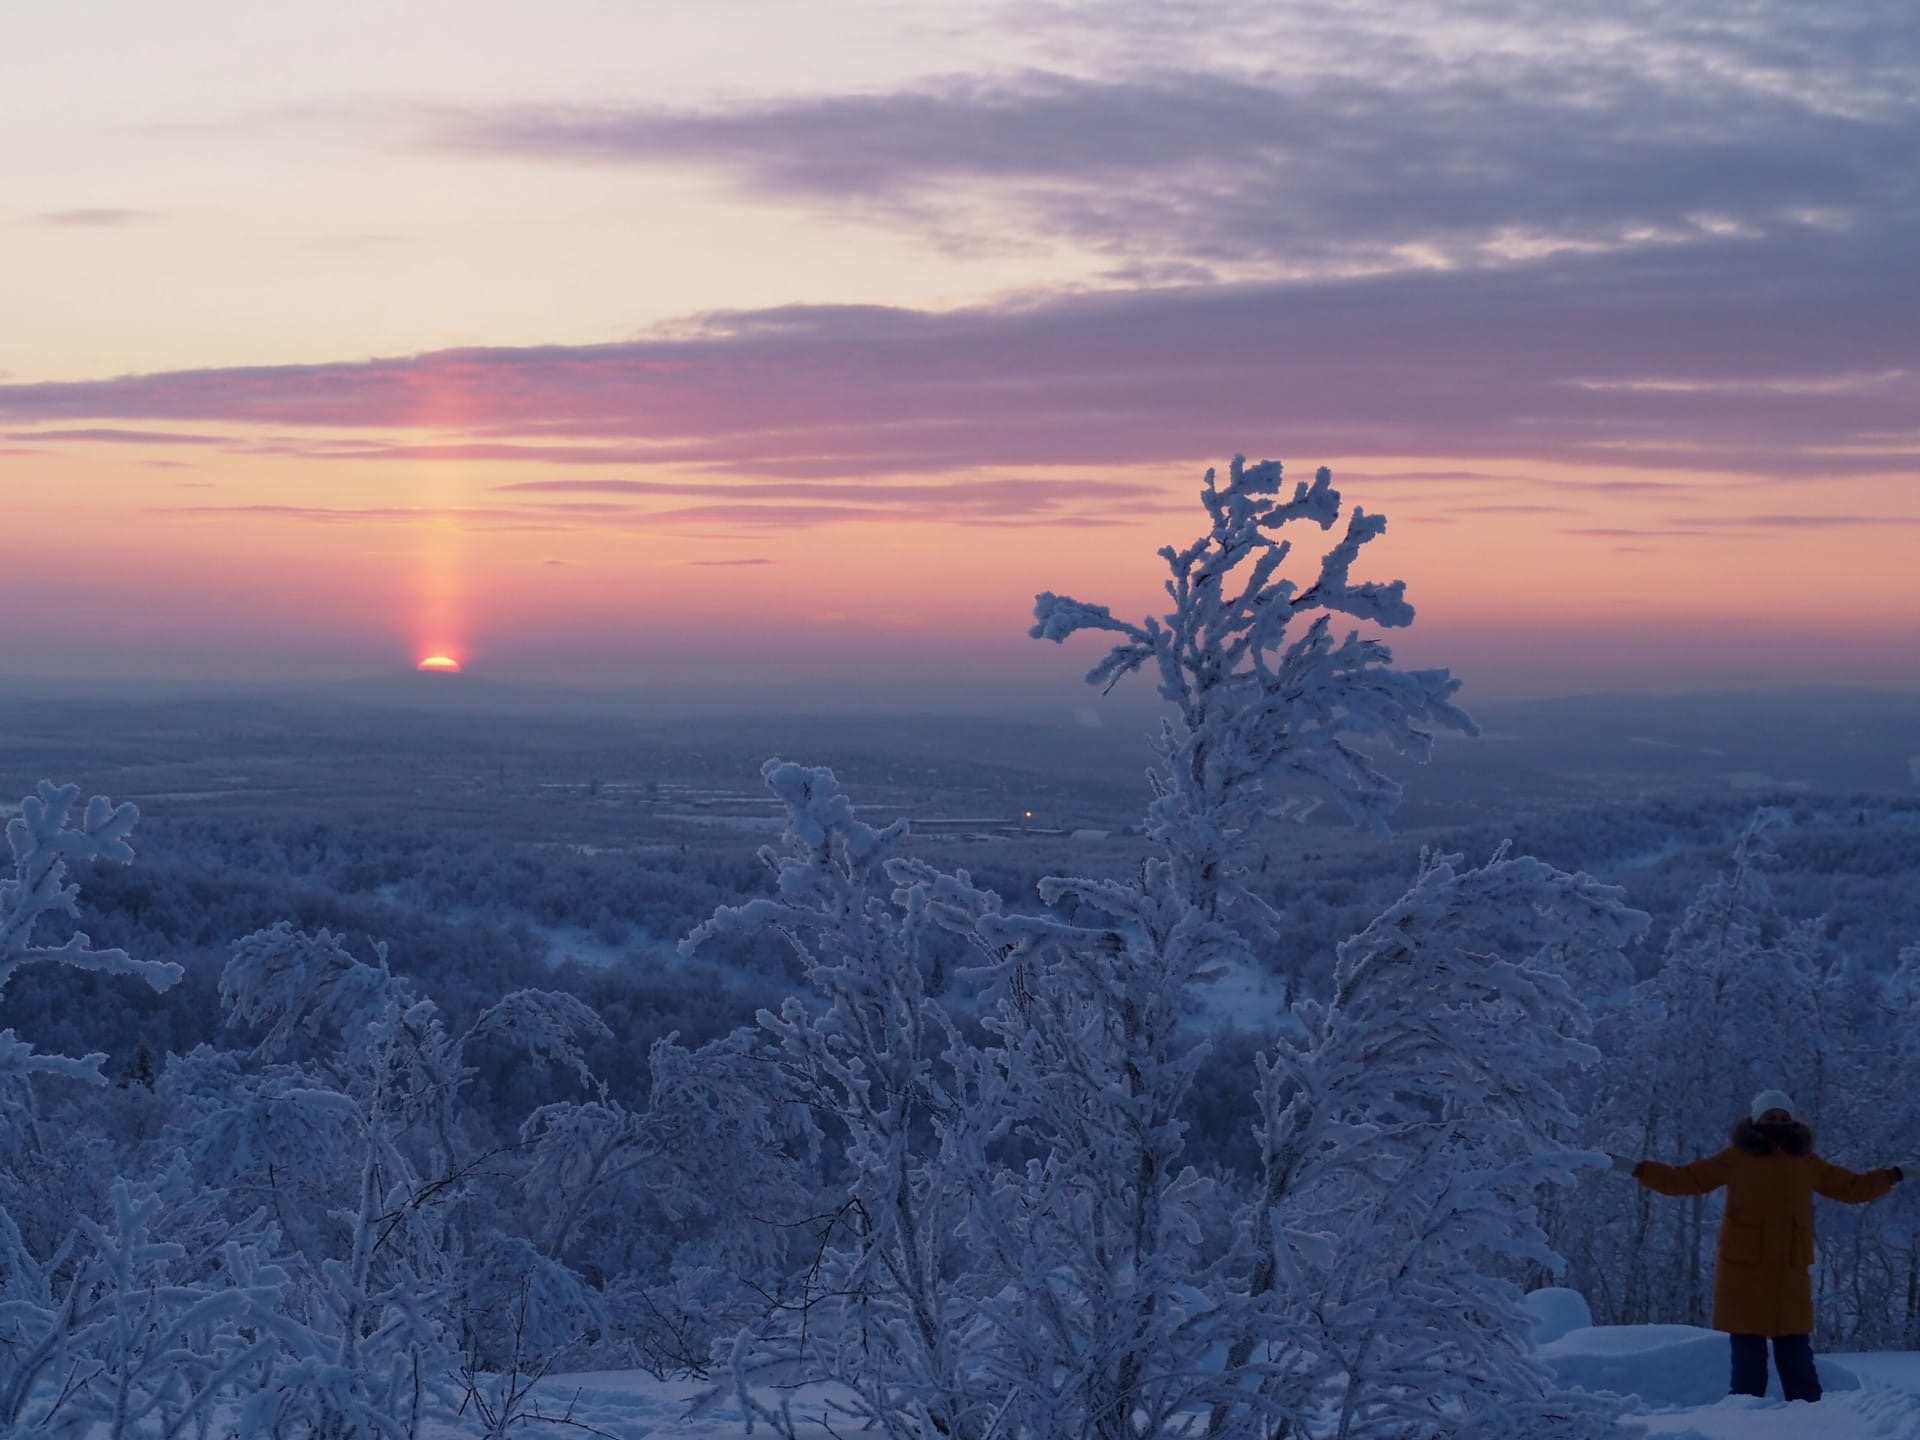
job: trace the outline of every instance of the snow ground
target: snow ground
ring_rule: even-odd
[[[1675,1440],[1920,1440],[1920,1353],[1840,1354],[1817,1357],[1826,1397],[1816,1406],[1779,1400],[1778,1378],[1771,1375],[1768,1398],[1727,1397],[1728,1345],[1726,1336],[1685,1325],[1577,1328],[1540,1347],[1540,1353],[1569,1384],[1639,1397],[1634,1414],[1649,1436]]]
[[[1633,1413],[1648,1435],[1663,1440],[1920,1440],[1920,1352],[1821,1356],[1821,1372],[1829,1393],[1818,1405],[1788,1404],[1776,1398],[1757,1399],[1725,1397],[1726,1337],[1684,1326],[1576,1328],[1541,1349],[1567,1379],[1583,1378],[1644,1397]],[[693,1400],[708,1387],[694,1381],[659,1381],[638,1371],[552,1375],[541,1387],[543,1409],[551,1416],[570,1407],[573,1418],[621,1440],[735,1440],[745,1434],[738,1412],[727,1404],[697,1418],[686,1418]],[[796,1414],[818,1408],[824,1391],[811,1386],[795,1395]],[[803,1427],[802,1432],[828,1440],[828,1429]]]

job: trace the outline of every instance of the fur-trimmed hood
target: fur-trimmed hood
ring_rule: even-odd
[[[1793,1121],[1783,1124],[1764,1124],[1743,1116],[1734,1122],[1730,1132],[1731,1145],[1752,1155],[1766,1155],[1782,1151],[1789,1155],[1798,1156],[1810,1153],[1813,1147],[1813,1131],[1802,1122]]]

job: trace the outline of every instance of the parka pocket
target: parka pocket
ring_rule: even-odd
[[[1758,1216],[1729,1212],[1723,1222],[1720,1246],[1722,1256],[1727,1263],[1735,1265],[1758,1265],[1762,1261],[1764,1246],[1764,1227]]]
[[[1793,1224],[1791,1256],[1793,1265],[1810,1268],[1815,1262],[1815,1250],[1812,1228],[1795,1220]]]

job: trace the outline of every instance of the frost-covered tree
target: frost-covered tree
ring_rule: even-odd
[[[1816,1144],[1823,1153],[1851,1164],[1899,1163],[1915,1151],[1910,1121],[1911,1078],[1920,1053],[1913,1036],[1912,974],[1903,959],[1886,971],[1884,956],[1831,955],[1820,945],[1822,963],[1811,984],[1811,1008],[1803,1026],[1814,1047],[1810,1070],[1790,1080],[1816,1131]],[[1823,1348],[1858,1350],[1908,1347],[1920,1321],[1920,1244],[1904,1206],[1828,1206],[1819,1219],[1815,1284],[1816,1343]],[[1791,927],[1810,942],[1819,921]]]
[[[469,1051],[496,1042],[589,1079],[580,1042],[607,1033],[595,1015],[572,996],[535,990],[516,991],[489,1008],[464,1032],[449,1032],[436,1005],[391,971],[382,946],[363,961],[326,929],[309,935],[284,922],[238,941],[220,981],[229,1023],[263,1031],[252,1055],[261,1067],[208,1087],[208,1104],[192,1118],[194,1155],[203,1172],[259,1197],[294,1238],[295,1281],[277,1329],[283,1348],[271,1384],[248,1401],[242,1420],[251,1433],[329,1437],[416,1437],[436,1403],[455,1403],[450,1380],[479,1361],[503,1358],[540,1364],[579,1341],[595,1310],[575,1276],[528,1245],[481,1243],[469,1232],[467,1207],[485,1165],[462,1134],[460,1100],[474,1073]],[[227,1057],[203,1057],[203,1067],[238,1072]]]
[[[1045,1144],[1048,1201],[1021,1194],[1022,1238],[1051,1213],[1058,1253],[1082,1258],[1070,1284],[1022,1296],[1029,1324],[1057,1316],[1065,1324],[1024,1362],[1028,1391],[1054,1388],[1045,1377],[1071,1374],[1085,1390],[1062,1410],[1054,1393],[1031,1421],[1054,1432],[1118,1437],[1179,1433],[1205,1404],[1217,1425],[1283,1425],[1311,1435],[1334,1387],[1361,1416],[1390,1411],[1386,1381],[1418,1325],[1377,1294],[1362,1350],[1376,1346],[1363,1373],[1330,1331],[1279,1346],[1272,1326],[1301,1296],[1281,1296],[1284,1258],[1260,1240],[1299,1204],[1290,1167],[1268,1165],[1264,1203],[1242,1223],[1239,1250],[1209,1255],[1201,1248],[1211,1188],[1182,1163],[1182,1116],[1198,1055],[1182,1019],[1222,964],[1251,956],[1275,919],[1245,888],[1246,857],[1266,816],[1298,812],[1302,779],[1333,795],[1353,821],[1382,829],[1401,793],[1358,746],[1364,736],[1424,759],[1436,728],[1472,729],[1450,699],[1458,685],[1445,671],[1396,671],[1385,645],[1354,632],[1335,642],[1332,614],[1390,627],[1412,621],[1403,585],[1353,582],[1351,566],[1385,522],[1357,508],[1305,590],[1280,573],[1291,547],[1271,533],[1300,520],[1331,529],[1342,505],[1325,469],[1282,502],[1280,466],[1234,463],[1224,488],[1210,471],[1202,497],[1212,528],[1186,549],[1165,549],[1173,610],[1134,626],[1097,607],[1043,593],[1033,635],[1058,640],[1087,628],[1124,637],[1086,678],[1104,686],[1152,661],[1174,713],[1161,730],[1148,833],[1164,850],[1132,885],[1056,878],[1041,895],[1070,919],[988,918],[990,938],[1039,942],[1051,959],[998,1014],[1011,1084],[1029,1114],[1015,1123]],[[1497,1170],[1513,1195],[1568,1166],[1530,1159],[1540,1119],[1463,1071],[1464,1093],[1435,1100],[1417,1066],[1374,1076],[1376,1085],[1326,1096],[1327,1123],[1357,1132],[1386,1095],[1460,1107],[1506,1144],[1498,1159],[1458,1138],[1429,1148],[1415,1178],[1459,1197]],[[1577,1023],[1578,1007],[1547,965],[1523,976],[1552,995],[1548,1023],[1515,1026],[1509,1055],[1530,1083],[1565,1062],[1552,1027]],[[1512,1304],[1455,1341],[1474,1364],[1519,1348]],[[1492,1399],[1551,1395],[1545,1373],[1520,1362],[1495,1369]],[[1495,1250],[1483,1225],[1477,1254],[1456,1234],[1435,1263],[1472,1277]],[[1530,952],[1544,942],[1519,922],[1520,905],[1478,920]],[[1316,1074],[1290,1034],[1277,1038],[1269,1076]],[[1373,1226],[1358,1249],[1393,1253],[1394,1226],[1421,1212],[1404,1207]],[[1560,941],[1616,945],[1618,936],[1563,916]],[[1537,866],[1535,910],[1553,914],[1545,890],[1587,884]],[[1406,983],[1405,992],[1438,1012],[1460,996]],[[1352,996],[1331,1011],[1341,1027],[1358,1023]],[[1513,1021],[1491,1004],[1462,1023]],[[1309,1035],[1326,1020],[1308,1008],[1297,1016]],[[1295,617],[1317,611],[1303,634],[1288,635]],[[1339,1250],[1339,1231],[1318,1237],[1322,1252]],[[1395,1171],[1395,1157],[1376,1155],[1374,1170]],[[1337,1272],[1349,1284],[1362,1274],[1349,1262]],[[1207,1358],[1224,1347],[1224,1372]]]
[[[277,1238],[257,1212],[235,1220],[223,1214],[225,1195],[200,1185],[179,1156],[154,1178],[116,1183],[104,1219],[86,1219],[69,1244],[43,1262],[16,1250],[0,1259],[0,1350],[8,1362],[0,1374],[0,1427],[7,1435],[131,1440],[178,1435],[205,1436],[221,1408],[272,1380],[279,1344],[275,1332],[288,1278],[272,1257]]]
[[[1262,1065],[1266,1165],[1256,1194],[1234,1197],[1184,1161],[1184,1115],[1200,1053],[1186,1016],[1226,962],[1254,962],[1276,919],[1246,887],[1247,859],[1266,816],[1297,812],[1302,779],[1331,791],[1354,821],[1382,827],[1400,793],[1360,746],[1366,737],[1423,758],[1436,727],[1469,728],[1445,671],[1400,672],[1377,639],[1334,639],[1329,613],[1287,636],[1302,611],[1342,613],[1387,627],[1411,620],[1401,586],[1352,582],[1351,565],[1384,523],[1357,510],[1306,590],[1278,576],[1289,549],[1270,532],[1298,520],[1331,528],[1341,508],[1326,471],[1281,501],[1279,466],[1235,463],[1225,488],[1207,476],[1208,535],[1167,558],[1172,612],[1134,626],[1103,608],[1042,594],[1034,635],[1059,640],[1086,628],[1123,636],[1088,680],[1105,685],[1153,660],[1174,715],[1161,732],[1148,832],[1161,851],[1132,882],[1059,877],[1042,882],[1043,914],[1011,914],[969,881],[896,856],[904,831],[855,823],[830,774],[770,762],[766,778],[789,808],[785,851],[764,851],[780,895],[718,914],[689,944],[725,930],[771,926],[794,941],[818,997],[764,1016],[783,1080],[845,1138],[846,1200],[801,1293],[741,1337],[732,1365],[742,1401],[789,1434],[793,1417],[747,1393],[755,1378],[838,1379],[854,1393],[853,1415],[898,1437],[1071,1436],[1110,1440],[1201,1434],[1324,1436],[1600,1435],[1611,1409],[1564,1396],[1527,1353],[1515,1286],[1499,1274],[1525,1259],[1550,1264],[1529,1200],[1577,1163],[1555,1077],[1590,1054],[1560,959],[1616,949],[1641,923],[1606,887],[1503,854],[1477,872],[1433,861],[1409,896],[1341,955],[1339,995],[1299,1007]],[[989,1044],[967,1040],[935,977],[936,943],[963,940]]]
[[[847,1387],[850,1418],[892,1436],[979,1440],[994,1430],[997,1405],[982,1389],[961,1225],[977,1178],[954,1163],[954,1134],[977,1123],[979,1113],[955,1087],[956,1058],[970,1048],[933,988],[943,937],[968,935],[997,902],[960,875],[943,875],[898,854],[905,821],[877,830],[858,820],[830,772],[773,760],[761,772],[787,813],[782,842],[759,852],[774,878],[775,896],[720,910],[682,943],[688,954],[716,935],[766,930],[782,936],[796,951],[814,996],[758,1015],[767,1037],[763,1061],[777,1095],[810,1107],[833,1147],[840,1202],[818,1221],[818,1254],[757,1325],[742,1332],[730,1362],[740,1402],[787,1436],[795,1423],[788,1410],[764,1406],[749,1387],[770,1377],[828,1378]]]
[[[0,1203],[0,1419],[13,1434],[19,1426],[77,1433],[100,1421],[116,1436],[131,1434],[129,1415],[174,1417],[195,1411],[207,1380],[206,1351],[195,1347],[234,1313],[199,1288],[199,1275],[184,1275],[173,1265],[185,1252],[144,1243],[155,1207],[121,1184],[113,1190],[114,1215],[105,1221],[82,1218],[80,1230],[43,1252],[30,1247],[13,1212]],[[13,874],[0,883],[0,994],[23,966],[48,963],[143,979],[158,992],[171,987],[183,974],[178,965],[137,960],[119,949],[94,949],[87,934],[73,930],[57,941],[45,929],[76,917],[78,886],[67,879],[70,865],[102,861],[130,863],[137,809],[95,796],[77,816],[78,787],[42,781],[7,827]],[[0,1192],[16,1203],[47,1203],[52,1180],[34,1121],[33,1077],[46,1076],[101,1085],[104,1054],[70,1055],[40,1051],[9,1027],[0,1031],[0,1150],[7,1158]],[[156,1352],[162,1379],[169,1364],[180,1368],[178,1384],[154,1393]]]
[[[1343,504],[1326,467],[1283,499],[1282,465],[1234,458],[1224,487],[1210,468],[1199,496],[1212,524],[1185,548],[1163,547],[1171,610],[1137,623],[1115,617],[1109,608],[1046,592],[1037,597],[1031,636],[1060,642],[1084,630],[1122,636],[1085,679],[1106,688],[1151,665],[1160,695],[1174,710],[1159,734],[1148,834],[1166,847],[1175,885],[1210,920],[1249,907],[1243,877],[1259,822],[1271,816],[1301,816],[1318,797],[1331,796],[1354,822],[1383,830],[1403,791],[1362,748],[1368,741],[1419,760],[1429,756],[1436,728],[1473,733],[1472,720],[1450,702],[1460,683],[1444,670],[1398,670],[1387,644],[1356,629],[1337,635],[1335,616],[1381,628],[1405,627],[1415,618],[1402,582],[1355,581],[1350,574],[1364,547],[1386,531],[1385,517],[1353,507],[1341,538],[1321,556],[1316,575],[1304,586],[1283,572],[1294,547],[1281,533],[1291,526],[1333,529]]]
[[[1774,1087],[1795,1090],[1808,1119],[1819,1124],[1825,1099],[1818,1076],[1831,1046],[1818,1027],[1822,978],[1815,928],[1786,921],[1774,901],[1766,874],[1777,862],[1776,836],[1790,823],[1786,812],[1765,807],[1757,811],[1734,844],[1727,868],[1704,885],[1670,934],[1660,970],[1636,988],[1630,1005],[1614,1013],[1602,1035],[1610,1059],[1597,1110],[1597,1146],[1633,1155],[1693,1159],[1722,1149],[1729,1126],[1759,1089]],[[1631,1197],[1632,1218],[1582,1226],[1580,1270],[1605,1315],[1632,1323],[1658,1319],[1704,1324],[1709,1306],[1713,1202],[1703,1196],[1684,1206],[1659,1206],[1642,1191]]]
[[[1260,1190],[1239,1216],[1251,1308],[1228,1358],[1230,1380],[1278,1411],[1299,1435],[1549,1437],[1594,1435],[1612,1428],[1613,1407],[1567,1395],[1531,1356],[1513,1268],[1519,1259],[1558,1269],[1535,1208],[1543,1185],[1568,1182],[1587,1158],[1570,1147],[1578,1125],[1559,1088],[1571,1072],[1594,1062],[1583,1007],[1566,979],[1563,952],[1628,945],[1648,924],[1616,888],[1502,851],[1481,868],[1461,868],[1458,857],[1428,855],[1413,889],[1340,949],[1332,996],[1295,1005],[1302,1038],[1282,1041],[1260,1063]],[[1242,1399],[1214,1409],[1215,1433],[1227,1433],[1262,1410]]]
[[[649,1048],[650,1091],[644,1109],[629,1108],[600,1083],[591,1099],[544,1104],[523,1121],[515,1165],[529,1233],[543,1254],[596,1281],[611,1343],[598,1353],[660,1374],[706,1374],[713,1342],[761,1313],[763,1297],[778,1290],[818,1198],[819,1131],[806,1107],[783,1100],[766,1082],[766,1060],[755,1055],[748,1030],[690,1051],[669,1034]]]
[[[137,960],[118,948],[95,950],[86,934],[75,930],[58,943],[37,943],[36,932],[43,924],[76,917],[78,886],[67,879],[69,865],[101,861],[130,863],[134,853],[128,839],[139,817],[131,804],[114,805],[102,795],[93,797],[75,822],[79,787],[42,781],[34,794],[25,797],[6,831],[13,862],[12,877],[0,882],[0,994],[23,966],[39,963],[59,963],[94,972],[138,977],[160,992],[178,982],[183,972],[177,964]],[[76,1057],[38,1052],[9,1027],[0,1031],[0,1104],[6,1104],[5,1080],[37,1073],[55,1074],[92,1083],[104,1083],[99,1068],[106,1057],[99,1053]]]

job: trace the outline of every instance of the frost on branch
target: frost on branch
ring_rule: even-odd
[[[539,1070],[555,1064],[569,1070],[584,1086],[591,1086],[592,1078],[582,1043],[583,1039],[606,1040],[613,1036],[598,1014],[576,997],[562,992],[525,988],[511,993],[482,1013],[468,1034],[468,1041],[493,1040],[525,1053]]]
[[[945,874],[895,853],[906,832],[905,821],[877,830],[858,820],[831,772],[775,760],[763,767],[763,778],[787,810],[783,842],[760,852],[776,879],[777,896],[718,911],[681,944],[687,953],[716,935],[772,928],[798,953],[814,996],[759,1013],[763,1070],[779,1077],[779,1094],[831,1119],[840,1154],[843,1198],[824,1222],[815,1262],[737,1342],[728,1363],[742,1408],[792,1440],[795,1418],[760,1401],[749,1385],[803,1374],[845,1386],[841,1418],[898,1440],[935,1434],[970,1440],[993,1432],[995,1403],[980,1392],[973,1305],[953,1282],[970,1264],[961,1232],[970,1178],[954,1161],[979,1112],[954,1086],[970,1048],[940,999],[939,988],[956,951],[989,958],[975,935],[979,919],[998,909],[998,899],[973,887],[964,872]]]
[[[1582,1437],[1613,1433],[1609,1406],[1568,1396],[1530,1354],[1518,1287],[1498,1274],[1516,1259],[1558,1269],[1536,1213],[1540,1186],[1564,1181],[1595,1158],[1569,1147],[1576,1123],[1557,1082],[1595,1060],[1584,1009],[1565,978],[1564,955],[1631,944],[1649,924],[1617,888],[1503,851],[1479,869],[1461,869],[1457,857],[1428,855],[1413,889],[1340,949],[1332,997],[1295,1004],[1302,1040],[1281,1042],[1259,1062],[1262,1160],[1261,1190],[1241,1215],[1242,1239],[1254,1258],[1247,1289],[1267,1319],[1227,1357],[1248,1398],[1215,1411],[1216,1431],[1234,1414],[1258,1413],[1277,1399],[1256,1363],[1264,1345],[1288,1385],[1338,1400],[1341,1434],[1424,1434],[1437,1405],[1454,1418],[1444,1433],[1499,1437]]]
[[[276,1237],[257,1213],[234,1219],[223,1215],[224,1192],[203,1185],[178,1155],[153,1177],[115,1182],[104,1219],[85,1219],[53,1256],[42,1261],[25,1252],[4,1213],[0,1211],[0,1434],[23,1437],[208,1435],[223,1401],[274,1382],[278,1313],[289,1287],[288,1275],[269,1253]]]
[[[384,946],[361,961],[329,930],[308,934],[284,922],[238,941],[220,982],[229,1024],[264,1029],[252,1059],[267,1062],[259,1072],[221,1085],[222,1056],[190,1055],[188,1076],[214,1103],[196,1126],[203,1167],[235,1154],[265,1161],[272,1205],[300,1244],[294,1279],[301,1302],[282,1328],[289,1359],[274,1390],[254,1397],[241,1419],[245,1433],[412,1436],[430,1391],[461,1364],[526,1359],[531,1346],[574,1344],[597,1312],[579,1278],[530,1246],[477,1248],[467,1222],[487,1167],[462,1122],[462,1095],[475,1073],[468,1051],[478,1041],[514,1046],[540,1065],[556,1063],[587,1079],[581,1044],[608,1034],[595,1013],[572,997],[527,989],[504,997],[465,1032],[450,1032],[437,1006],[389,968]],[[297,1134],[311,1159],[290,1152]]]
[[[1244,897],[1233,855],[1242,836],[1265,815],[1303,813],[1300,783],[1332,794],[1353,821],[1381,831],[1402,797],[1400,786],[1377,768],[1357,742],[1371,740],[1420,761],[1428,758],[1437,728],[1474,733],[1472,721],[1450,701],[1460,684],[1446,670],[1396,670],[1388,646],[1355,630],[1335,638],[1335,615],[1387,629],[1411,624],[1414,613],[1401,583],[1355,582],[1350,573],[1364,546],[1385,531],[1385,518],[1354,507],[1340,539],[1321,556],[1317,577],[1303,589],[1280,573],[1292,546],[1277,533],[1291,523],[1333,529],[1342,505],[1325,467],[1282,500],[1282,466],[1273,460],[1250,466],[1236,456],[1224,487],[1210,468],[1200,497],[1212,522],[1209,531],[1184,549],[1164,548],[1172,610],[1134,625],[1105,608],[1048,592],[1037,596],[1032,637],[1059,642],[1084,629],[1122,637],[1085,678],[1106,688],[1151,663],[1161,696],[1177,708],[1178,720],[1163,729],[1149,832],[1171,849],[1186,885],[1211,915]]]
[[[34,931],[41,920],[76,917],[78,886],[67,881],[68,864],[103,860],[128,864],[135,854],[127,840],[139,815],[131,803],[115,807],[103,796],[93,796],[76,826],[74,816],[79,787],[40,782],[35,793],[22,799],[19,815],[6,825],[13,861],[13,877],[0,883],[0,994],[23,965],[55,961],[98,973],[132,975],[145,980],[156,991],[165,991],[184,974],[177,964],[135,960],[119,949],[94,950],[86,933],[76,931],[58,945],[35,944]],[[99,1069],[105,1055],[70,1057],[37,1052],[11,1029],[0,1030],[0,1078],[40,1071],[101,1083]]]

